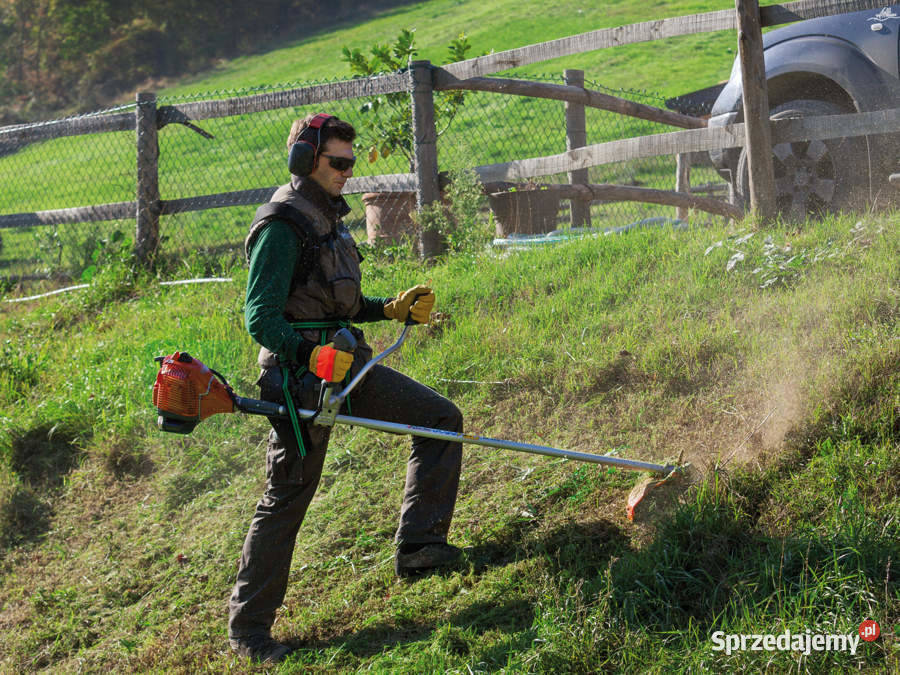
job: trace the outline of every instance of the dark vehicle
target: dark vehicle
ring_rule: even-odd
[[[897,65],[900,51],[900,4],[882,8],[804,21],[763,34],[764,49],[771,119],[863,112],[900,107],[900,72]],[[897,156],[894,137],[881,135],[776,144],[773,148],[777,207],[783,215],[798,218],[860,205],[889,190],[888,176],[895,167]],[[717,95],[710,110],[709,126],[721,126],[743,121],[741,68],[737,58],[727,84],[694,94]],[[721,175],[733,185],[737,199],[746,203],[749,199],[749,179],[746,152],[739,148],[710,151],[710,159]],[[670,106],[685,108],[675,100]],[[679,100],[690,101],[690,94]]]

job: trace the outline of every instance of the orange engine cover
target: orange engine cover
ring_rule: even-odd
[[[176,352],[163,358],[153,389],[153,403],[161,415],[187,421],[197,421],[218,413],[234,413],[233,391],[228,386],[218,379],[208,367],[185,352]]]

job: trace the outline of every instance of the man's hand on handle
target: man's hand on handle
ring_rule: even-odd
[[[427,323],[435,303],[435,294],[429,286],[423,285],[417,285],[400,294],[393,300],[384,305],[384,314],[386,318],[393,319],[403,323],[410,318],[417,323]]]
[[[329,382],[339,382],[343,380],[353,361],[353,353],[339,350],[334,348],[334,342],[313,348],[309,362],[309,368],[316,376]]]

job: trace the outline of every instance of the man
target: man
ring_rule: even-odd
[[[316,408],[320,381],[340,382],[358,372],[373,353],[355,324],[386,319],[427,323],[436,296],[427,286],[417,286],[391,299],[362,295],[360,257],[351,235],[341,220],[350,210],[341,193],[356,161],[351,147],[356,133],[349,123],[321,113],[294,122],[289,137],[291,182],[276,190],[271,202],[258,210],[245,243],[249,266],[244,318],[249,332],[262,346],[259,354],[261,398],[308,409]],[[296,536],[320,478],[331,428],[310,423],[272,418],[267,451],[267,483],[245,539],[237,579],[229,603],[229,641],[232,649],[257,661],[278,662],[291,650],[270,636],[275,614],[285,595]],[[459,483],[461,444],[417,437],[412,442],[396,541],[395,572],[405,577],[456,561],[461,550],[446,543]],[[379,363],[347,398],[352,415],[462,432],[462,418],[457,406],[431,389]],[[331,339],[341,327],[349,327],[358,344],[353,354],[336,349]]]

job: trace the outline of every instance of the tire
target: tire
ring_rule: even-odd
[[[773,152],[777,212],[784,220],[801,221],[807,218],[859,207],[865,204],[868,191],[867,146],[864,137],[851,137],[825,140],[799,141],[774,145]],[[841,114],[848,112],[836,104],[825,101],[801,99],[782,104],[772,109],[771,120]],[[736,193],[745,206],[749,206],[749,169],[746,149],[741,151],[737,167]]]

